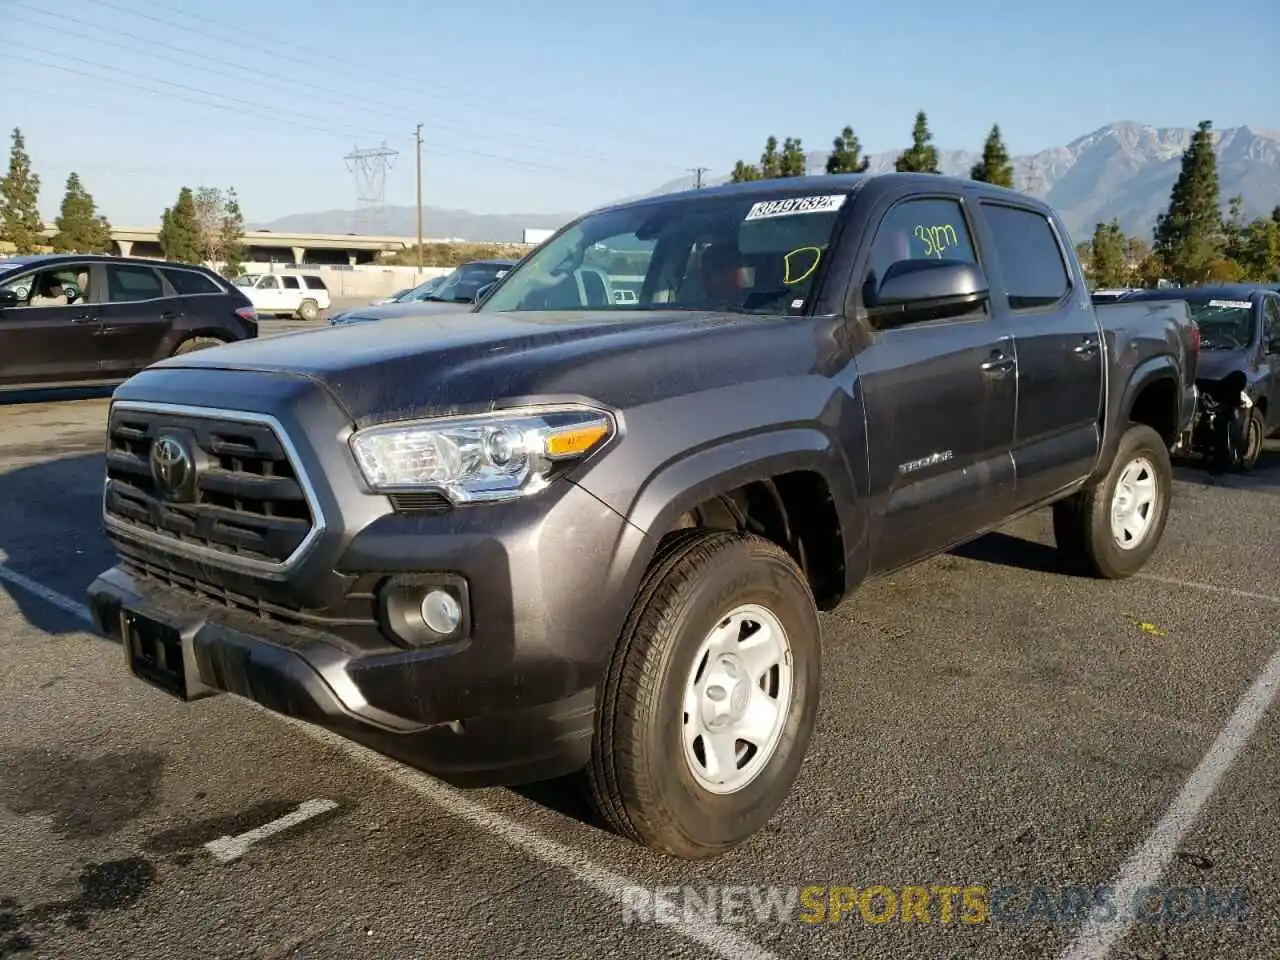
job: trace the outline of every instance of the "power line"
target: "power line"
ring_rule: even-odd
[[[234,112],[239,116],[246,114],[270,121],[273,126],[288,126],[345,139],[350,139],[354,133],[333,127],[325,127],[299,121],[287,110],[265,110],[255,105],[250,106],[227,104],[198,99],[185,95],[169,93],[115,77],[95,74],[17,53],[6,53],[9,59],[22,61],[49,69],[79,76],[104,84],[134,88],[148,94],[212,109]],[[592,168],[548,164],[519,157],[457,147],[448,147],[437,150],[441,155],[490,159],[536,171],[583,174]],[[221,94],[194,88],[184,87],[211,97],[220,98]],[[175,85],[168,81],[147,77],[151,82]],[[397,137],[390,142],[402,142]]]
[[[146,45],[187,54],[199,61],[206,61],[219,67],[233,69],[252,76],[257,86],[277,89],[291,96],[298,96],[297,91],[284,88],[281,83],[313,93],[322,93],[327,97],[346,100],[365,111],[402,118],[406,110],[387,101],[372,100],[306,81],[298,80],[185,48],[114,29],[114,34]],[[106,46],[132,53],[142,53],[147,57],[201,70],[208,70],[203,64],[169,54],[144,51],[135,46],[106,39],[93,33],[74,33],[74,39]],[[434,115],[432,123],[464,130],[471,137],[509,142],[511,138],[506,135],[487,134],[475,128],[474,122]],[[556,153],[555,146],[547,141],[521,135],[521,142],[539,146],[539,153],[545,155],[573,156],[580,160],[594,160],[601,163],[615,164],[618,159],[587,156],[578,151]],[[102,25],[61,14],[55,14],[28,7],[34,13],[61,22],[76,24],[95,31],[102,29]],[[39,28],[46,25],[19,15],[10,18]],[[104,69],[112,68],[95,62],[79,60]],[[21,0],[9,0],[16,5],[27,7]],[[274,78],[277,82],[263,82],[263,77]],[[211,91],[204,91],[211,96],[225,96]],[[155,82],[170,82],[147,76]]]
[[[202,28],[201,38],[235,46],[239,50],[257,50],[267,55],[274,61],[284,60],[297,63],[314,72],[316,65],[315,60],[290,54],[276,47],[253,43],[240,27],[165,3],[153,3],[152,7],[161,7],[182,17],[232,31],[220,37]],[[479,102],[458,97],[459,87],[388,71],[380,64],[377,71],[378,78],[435,88],[447,93],[453,102],[483,111],[484,115],[526,120],[533,125],[578,131],[582,129],[569,123],[496,109],[492,102]],[[630,142],[647,141],[665,150],[670,148],[670,138],[666,136],[646,135],[629,127],[604,124],[593,118],[590,128],[591,132],[609,129],[626,136]],[[172,20],[146,13],[106,0],[96,0],[96,4],[176,30],[185,31],[192,29]],[[325,63],[325,73],[346,76],[370,85],[372,81],[370,72],[349,70],[332,63]],[[21,0],[9,0],[14,4],[32,7]]]

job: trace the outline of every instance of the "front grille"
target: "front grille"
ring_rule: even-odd
[[[184,547],[197,547],[255,563],[277,565],[289,561],[313,530],[316,522],[301,481],[281,439],[269,424],[117,406],[113,409],[108,429],[104,507],[108,516],[128,527],[171,542],[177,553]],[[151,459],[152,445],[163,435],[176,436],[192,455],[196,475],[190,496],[180,503],[167,496],[153,477]]]

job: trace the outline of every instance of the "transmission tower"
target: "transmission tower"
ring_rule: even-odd
[[[399,152],[386,146],[384,142],[380,147],[364,149],[356,148],[344,158],[350,171],[354,174],[357,194],[357,207],[353,232],[369,234],[382,234],[385,229],[383,219],[385,200],[386,174]]]

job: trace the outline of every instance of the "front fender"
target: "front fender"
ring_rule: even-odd
[[[624,513],[631,534],[624,537],[607,581],[626,585],[624,589],[634,593],[661,540],[687,511],[716,495],[751,482],[801,471],[812,471],[825,479],[839,519],[842,548],[846,559],[864,539],[866,521],[851,468],[832,439],[818,428],[793,426],[724,440],[695,450],[662,465],[640,484]],[[845,589],[860,575],[846,562]]]

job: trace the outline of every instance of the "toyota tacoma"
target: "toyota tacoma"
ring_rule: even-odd
[[[289,334],[168,359],[133,377],[115,393],[109,414],[102,516],[119,558],[87,591],[99,629],[119,639],[132,674],[183,700],[229,693],[326,728],[462,787],[562,778],[583,786],[608,824],[628,838],[681,858],[717,855],[757,832],[790,793],[814,729],[822,668],[819,614],[864,584],[1047,506],[1064,560],[1088,575],[1121,579],[1139,570],[1158,547],[1173,496],[1169,453],[1182,442],[1194,409],[1195,332],[1185,301],[1094,306],[1061,219],[1037,199],[986,184],[931,175],[823,176],[733,185],[627,202],[582,215],[525,258],[477,303],[450,313]],[[643,276],[636,299],[615,297],[615,278]]]

